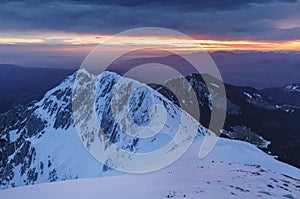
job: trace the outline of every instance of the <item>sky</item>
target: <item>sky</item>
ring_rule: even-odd
[[[14,0],[1,0],[0,5],[0,52],[4,57],[0,62],[8,62],[11,58],[6,57],[21,54],[25,56],[37,53],[50,55],[59,53],[65,56],[76,53],[82,54],[87,53],[97,45],[113,35],[132,28],[153,27],[169,28],[183,33],[191,37],[203,48],[210,51],[223,50],[259,50],[263,51],[282,50],[300,50],[300,2],[296,0],[189,0],[182,1],[178,0],[102,0],[98,1],[74,0],[47,0],[43,1],[33,0],[24,1]],[[149,39],[173,45],[183,51],[198,51],[197,47],[185,45],[185,41],[172,38],[163,38],[158,36]],[[141,36],[133,38],[124,38],[125,42],[148,41]]]

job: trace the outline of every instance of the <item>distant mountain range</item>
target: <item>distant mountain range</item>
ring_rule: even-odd
[[[269,97],[269,99],[272,99],[281,103],[284,103],[300,107],[300,83],[296,84],[290,84],[282,87],[272,88],[267,88],[260,91]]]
[[[25,104],[30,102],[34,100],[40,100],[47,91],[58,85],[61,81],[74,72],[74,70],[57,69],[43,68],[37,68],[23,67],[14,65],[6,64],[0,64],[0,96],[1,94],[0,103],[0,113],[4,113],[15,106],[19,104]]]
[[[209,53],[219,70],[221,74],[223,81],[229,84],[254,87],[258,90],[273,87],[280,87],[294,83],[299,83],[300,75],[300,52],[296,51],[275,51],[271,52],[249,51],[217,51]],[[179,56],[170,54],[161,56],[145,57],[141,55],[137,56],[139,58],[134,58],[122,60],[122,58],[118,59],[110,66],[111,70],[122,73],[135,66],[147,63],[158,63],[170,66],[174,68],[184,75],[186,75],[196,72],[190,64]],[[187,54],[186,57],[191,58],[195,56],[200,57],[204,53],[200,52],[199,53]],[[210,70],[203,63],[203,71]]]
[[[235,85],[241,85],[254,87],[258,89],[262,89],[272,87],[279,87],[290,84],[295,83],[299,83],[300,71],[300,52],[296,51],[284,51],[262,52],[257,51],[251,52],[238,51],[230,52],[216,52],[211,54],[212,57],[219,69],[225,82]]]
[[[282,87],[299,83],[300,71],[300,51],[274,51],[270,52],[250,51],[217,51],[209,53],[219,69],[223,79],[228,84],[253,87],[270,96],[274,99],[284,103],[297,104],[300,100],[292,98],[298,94],[287,93],[281,94]],[[25,104],[33,100],[39,100],[47,91],[60,83],[64,79],[75,71],[74,68],[78,68],[85,55],[74,54],[73,57],[71,55],[64,58],[60,56],[58,58],[60,66],[53,64],[53,68],[34,68],[36,63],[30,64],[30,59],[23,63],[23,57],[14,57],[14,60],[19,60],[21,65],[32,66],[32,68],[19,66],[8,64],[0,64],[0,114],[19,104]],[[136,56],[126,60],[119,59],[110,66],[111,70],[120,74],[132,67],[140,64],[151,63],[159,63],[168,65],[180,71],[184,76],[195,72],[188,63],[177,56],[165,54],[152,54],[149,58],[149,53],[145,54],[141,53]],[[70,65],[70,61],[74,60],[72,69],[57,69],[60,67],[62,68],[65,62],[65,67]],[[281,96],[287,96],[290,100],[286,101]],[[199,53],[195,53],[188,56],[199,56]],[[49,59],[46,55],[43,59]],[[52,55],[51,60],[55,59]],[[270,90],[267,88],[276,88]],[[265,92],[261,89],[267,89]]]

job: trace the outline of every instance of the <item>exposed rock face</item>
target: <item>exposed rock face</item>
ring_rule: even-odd
[[[262,92],[250,87],[244,87],[225,84],[226,94],[226,101],[227,107],[219,106],[220,102],[225,101],[223,97],[218,95],[218,87],[222,85],[220,81],[208,76],[209,82],[207,85],[200,74],[193,74],[185,77],[189,83],[194,89],[198,99],[200,110],[200,121],[203,126],[208,127],[211,119],[211,114],[212,108],[223,110],[226,108],[226,117],[223,129],[212,129],[215,131],[221,131],[223,136],[252,143],[271,154],[277,156],[279,160],[289,163],[300,168],[300,160],[297,152],[300,148],[300,136],[299,132],[300,126],[300,109],[294,106],[287,104],[282,104],[271,99]],[[152,86],[155,88],[170,100],[179,105],[178,100],[169,92],[161,86]],[[186,107],[194,107],[194,104],[190,104],[189,100],[186,99],[180,103],[186,104]],[[184,85],[178,86],[179,92],[184,92],[187,97],[189,93],[185,91]],[[295,91],[299,87],[295,86],[287,87]],[[216,103],[211,106],[212,98],[214,98]],[[178,79],[170,80],[171,81],[178,81]]]

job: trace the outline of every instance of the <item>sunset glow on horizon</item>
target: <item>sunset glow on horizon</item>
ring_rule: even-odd
[[[269,51],[285,50],[288,51],[300,51],[300,40],[284,41],[265,41],[243,40],[233,40],[211,39],[193,39],[193,41],[180,38],[175,38],[163,36],[147,37],[140,36],[136,37],[131,36],[129,37],[124,37],[110,44],[114,46],[116,49],[126,47],[126,45],[152,45],[163,48],[174,49],[181,51],[192,52],[204,50],[211,51],[221,51],[246,50]],[[114,35],[100,35],[86,34],[64,33],[56,33],[40,34],[34,33],[36,34],[26,34],[28,35],[9,37],[0,35],[0,45],[10,44],[11,45],[17,44],[22,45],[56,45],[56,48],[45,48],[44,51],[51,51],[53,50],[62,52],[90,51],[92,47],[104,42],[106,42]]]

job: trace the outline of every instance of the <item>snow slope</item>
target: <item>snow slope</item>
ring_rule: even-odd
[[[14,199],[23,198],[28,199],[41,198],[45,199],[60,198],[70,198],[74,199],[85,198],[91,199],[106,198],[112,199],[127,198],[133,199],[188,198],[250,198],[300,198],[300,171],[296,168],[280,162],[262,152],[254,146],[248,143],[221,138],[216,146],[210,154],[205,158],[200,160],[197,156],[202,139],[198,138],[184,155],[172,165],[159,171],[146,174],[128,174],[120,176],[114,176],[89,179],[84,179],[50,183],[14,188],[0,191],[0,198],[7,198]]]

